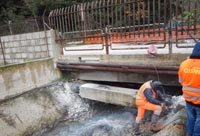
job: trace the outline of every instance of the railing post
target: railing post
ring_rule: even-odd
[[[170,20],[170,26],[168,32],[169,30],[169,54],[171,57],[172,51],[172,20]]]
[[[110,41],[110,35],[108,26],[106,26],[105,29],[104,38],[105,36],[105,45],[104,45],[106,48],[106,55],[109,55],[109,51]]]
[[[4,52],[3,45],[1,41],[1,37],[0,39],[0,43],[2,51],[2,52],[4,63],[5,66],[6,64],[5,56]]]
[[[43,13],[42,19],[43,23],[44,31],[45,35],[45,39],[47,50],[47,57],[50,57],[49,49],[48,40],[46,26],[45,17],[44,17],[46,12],[46,8]]]
[[[8,24],[9,30],[11,35],[13,35],[13,33],[11,25],[11,21],[9,19]]]

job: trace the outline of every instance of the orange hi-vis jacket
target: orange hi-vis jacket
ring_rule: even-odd
[[[179,76],[179,82],[180,82],[182,86],[183,96],[185,99],[185,100],[194,104],[200,104],[200,59],[188,59],[184,61],[183,61],[180,66],[178,74]]]
[[[150,84],[151,81],[148,81],[142,85],[139,89],[136,95],[136,105],[138,105],[138,106],[146,104],[148,102],[144,94],[144,90],[147,88],[153,89],[152,88]],[[155,98],[157,98],[157,94],[153,91],[152,91]]]

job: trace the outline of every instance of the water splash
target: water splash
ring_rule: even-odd
[[[43,135],[44,136],[128,136],[131,134],[127,131],[132,127],[132,122],[133,124],[134,120],[133,112],[129,109],[121,107],[117,107],[115,110],[116,106],[113,106],[113,108],[115,109],[107,109],[106,108],[100,113],[95,115],[91,118],[83,121],[72,122],[69,124],[63,124],[52,131]],[[111,108],[112,106],[111,104],[109,107]]]

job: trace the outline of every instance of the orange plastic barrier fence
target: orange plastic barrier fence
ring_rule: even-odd
[[[157,29],[143,30],[132,32],[112,32],[108,34],[108,38],[112,43],[125,42],[133,41],[134,42],[143,42],[160,41],[167,42],[169,39],[169,33],[167,32],[164,33],[164,29],[163,28],[161,29]],[[99,33],[98,34],[88,35],[86,35],[85,42],[85,43],[89,44],[93,44],[102,43],[105,41],[105,36]],[[188,34],[190,33],[193,35],[194,32],[190,31],[189,33],[186,31],[182,31],[178,29],[177,35],[175,30],[173,31],[172,32],[172,39],[175,40],[176,40],[176,35],[178,39],[191,39],[190,35]],[[200,32],[199,32],[193,36],[196,38],[200,38]],[[198,24],[197,29],[200,30],[200,25],[199,26]]]

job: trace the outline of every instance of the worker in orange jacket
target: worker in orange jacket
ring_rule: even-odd
[[[200,42],[198,42],[194,47],[193,51],[189,58],[182,62],[179,68],[179,72],[178,73],[179,77],[179,81],[182,86],[182,88],[183,96],[186,102],[187,122],[186,126],[188,134],[188,135],[193,136],[200,136]]]
[[[140,126],[140,125],[145,114],[145,110],[149,110],[154,111],[154,112],[151,119],[151,128],[152,130],[156,130],[158,129],[157,122],[162,111],[162,107],[165,105],[165,101],[162,96],[161,91],[162,91],[163,93],[164,89],[161,82],[152,80],[150,81],[148,81],[141,86],[138,91],[136,95],[136,104],[138,108],[138,111],[137,116],[135,122],[134,130],[136,135],[141,133]]]

